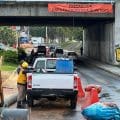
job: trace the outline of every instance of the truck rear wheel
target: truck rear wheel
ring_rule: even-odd
[[[71,98],[70,101],[70,105],[71,109],[75,109],[77,104],[77,96],[75,96]]]

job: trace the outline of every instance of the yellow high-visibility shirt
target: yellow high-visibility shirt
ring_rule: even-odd
[[[21,69],[18,76],[17,83],[20,84],[26,84],[27,82],[27,77],[25,73],[24,75],[23,71],[25,70]]]

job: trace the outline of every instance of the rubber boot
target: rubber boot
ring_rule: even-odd
[[[27,98],[25,97],[23,101],[23,104],[27,104]]]
[[[17,104],[17,108],[22,108],[22,101],[18,101]]]

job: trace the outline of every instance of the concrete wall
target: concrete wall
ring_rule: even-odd
[[[88,27],[84,29],[84,55],[90,57],[90,58],[98,60],[104,62],[112,64],[114,64],[114,23],[99,23],[101,24],[97,24],[89,26]]]
[[[89,57],[93,59],[97,59],[97,60],[105,62],[111,64],[116,64],[116,65],[120,64],[120,61],[117,61],[116,56],[116,49],[119,48],[120,48],[120,1],[118,0],[115,5],[115,20],[112,20],[114,21],[107,23],[109,22],[99,23],[101,24],[96,24],[89,26],[84,29],[84,55]]]
[[[117,1],[115,5],[115,39],[114,40],[115,47],[114,47],[114,53],[117,48],[120,48],[120,0]],[[115,56],[115,64],[120,64],[120,61],[116,61],[116,56]],[[115,54],[116,55],[116,54]]]
[[[120,1],[118,0],[115,5],[116,6],[115,9],[115,44],[116,46],[120,45]]]

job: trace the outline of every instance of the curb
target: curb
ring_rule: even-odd
[[[98,68],[110,73],[119,77],[120,77],[120,74],[114,72],[107,69],[94,64],[88,63],[96,67],[98,67]]]
[[[89,65],[91,65],[103,70],[117,76],[120,77],[120,74],[115,72],[112,70],[112,71],[108,69],[106,68],[108,67],[104,68],[106,67],[101,67],[105,65],[104,64],[102,65],[100,62],[101,66],[99,64],[100,63],[96,63],[95,65],[95,62],[91,60],[86,57],[83,57],[87,60],[86,64]],[[106,63],[106,65],[107,65],[107,64]],[[114,67],[114,66],[113,65],[113,67]]]

